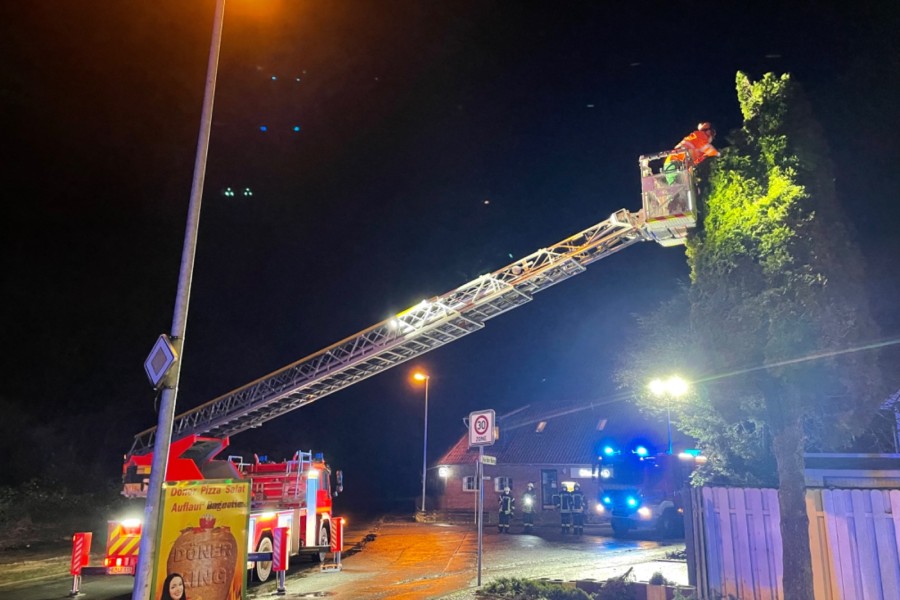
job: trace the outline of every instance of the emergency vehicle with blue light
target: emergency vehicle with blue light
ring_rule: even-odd
[[[696,466],[704,463],[706,458],[697,451],[691,450],[674,454],[666,452],[656,453],[649,444],[636,443],[622,448],[612,444],[603,444],[595,472],[599,479],[598,495],[593,518],[594,522],[611,525],[615,536],[623,536],[631,530],[654,530],[664,538],[684,536],[684,511],[690,474]]]

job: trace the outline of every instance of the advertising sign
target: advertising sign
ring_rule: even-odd
[[[159,552],[154,570],[151,600],[238,600],[242,598],[246,581],[247,528],[250,503],[250,482],[235,482],[228,479],[186,482],[166,482],[163,488],[164,495],[158,546]]]

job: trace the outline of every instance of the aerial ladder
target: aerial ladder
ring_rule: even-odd
[[[541,249],[491,273],[483,275],[442,295],[425,300],[387,319],[272,373],[176,416],[173,425],[172,442],[191,436],[225,438],[250,429],[481,329],[488,320],[531,301],[535,294],[586,270],[586,266],[639,242],[654,241],[666,247],[684,244],[689,231],[696,226],[696,188],[693,165],[688,160],[669,182],[664,174],[653,171],[673,151],[639,157],[643,208],[635,213],[620,208],[608,218],[549,247]],[[129,455],[143,455],[153,451],[156,427],[137,433]]]

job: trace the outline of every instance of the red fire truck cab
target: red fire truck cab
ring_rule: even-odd
[[[274,527],[289,528],[290,554],[310,556],[314,560],[323,561],[330,548],[333,497],[342,490],[342,472],[336,471],[337,484],[333,489],[331,482],[331,470],[321,454],[314,454],[310,451],[297,451],[290,460],[272,461],[258,455],[247,461],[238,456],[230,456],[225,460],[214,460],[228,445],[230,440],[190,435],[171,444],[166,481],[185,481],[209,479],[236,479],[249,480],[251,484],[251,509],[248,532],[248,553],[272,552]],[[128,532],[127,559],[121,555],[121,543],[109,544],[106,563],[110,574],[134,573],[140,529],[140,525],[110,522],[110,537],[122,538]],[[153,454],[127,456],[123,469],[123,495],[130,498],[146,498]],[[269,578],[272,568],[271,560],[248,563],[248,567],[261,582]]]

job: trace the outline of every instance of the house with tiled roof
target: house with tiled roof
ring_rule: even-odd
[[[484,454],[496,458],[496,465],[484,465],[486,522],[497,522],[497,497],[507,485],[517,501],[516,520],[521,517],[521,498],[529,482],[534,483],[538,504],[536,518],[537,523],[557,523],[560,517],[554,508],[554,499],[563,485],[570,487],[578,482],[591,508],[597,496],[598,483],[594,475],[594,468],[601,445],[613,437],[630,437],[647,429],[646,420],[626,414],[630,411],[589,404],[565,407],[528,406],[496,417],[500,436],[495,445],[484,447]],[[436,466],[441,481],[437,505],[442,512],[474,515],[477,506],[478,486],[476,471],[479,449],[468,447],[468,435],[464,435],[439,460]],[[654,427],[657,439],[660,428]]]

